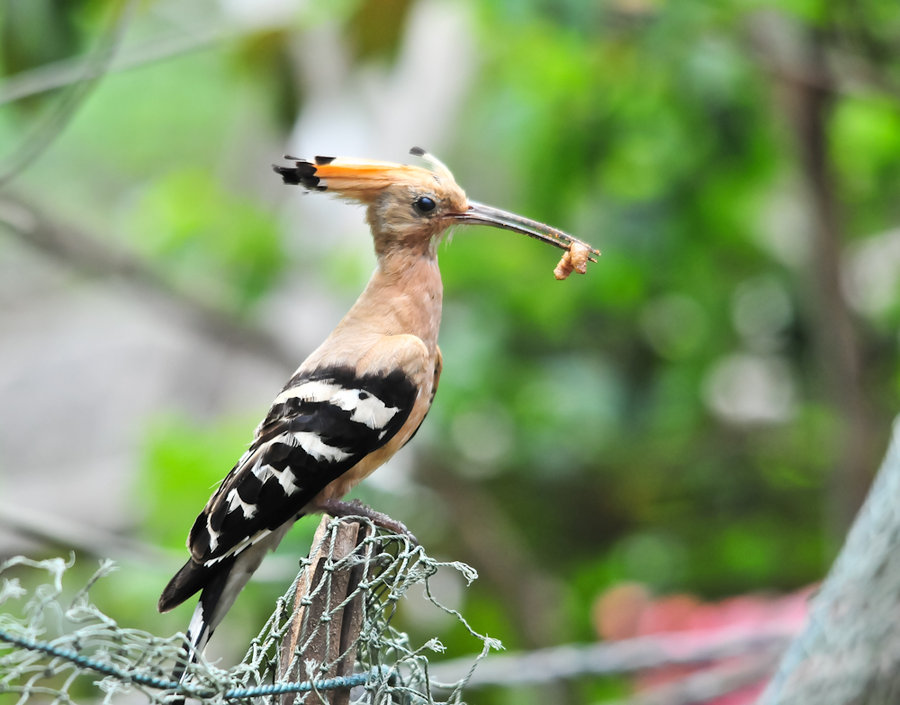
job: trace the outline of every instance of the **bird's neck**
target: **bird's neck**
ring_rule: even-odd
[[[436,257],[429,254],[412,255],[408,251],[400,254],[384,254],[379,258],[377,267],[364,291],[338,326],[342,333],[358,336],[377,336],[411,334],[420,338],[433,353],[436,349],[441,316],[443,287]]]

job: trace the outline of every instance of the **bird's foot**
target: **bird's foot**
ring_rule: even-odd
[[[359,500],[346,501],[334,499],[328,499],[323,501],[318,505],[321,510],[336,518],[352,516],[360,516],[370,520],[374,525],[405,537],[418,547],[419,542],[409,529],[400,521],[373,509]]]

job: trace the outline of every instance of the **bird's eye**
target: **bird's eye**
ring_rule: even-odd
[[[420,196],[414,201],[413,205],[416,211],[421,214],[425,214],[431,212],[436,208],[436,204],[435,200],[427,196]]]

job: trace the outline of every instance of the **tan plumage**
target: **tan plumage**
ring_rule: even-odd
[[[325,341],[301,364],[257,429],[252,445],[224,480],[197,519],[187,541],[192,556],[167,585],[159,601],[160,611],[171,609],[199,590],[203,591],[188,632],[193,650],[200,651],[268,550],[274,549],[296,519],[308,513],[355,514],[363,511],[390,524],[391,520],[373,511],[339,501],[355,485],[385,462],[414,435],[432,404],[442,367],[442,356],[437,343],[443,292],[436,251],[440,236],[453,224],[484,224],[516,231],[566,249],[576,243],[595,255],[599,252],[557,229],[470,201],[445,166],[419,149],[412,152],[429,160],[431,169],[390,163],[316,157],[313,161],[297,160],[294,166],[274,168],[287,182],[364,203],[377,257],[377,267],[363,293]]]

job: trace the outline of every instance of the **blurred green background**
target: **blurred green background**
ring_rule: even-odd
[[[440,253],[446,296],[441,342],[446,364],[435,406],[416,441],[354,494],[409,525],[432,555],[470,563],[482,576],[468,591],[451,582],[442,588],[473,625],[516,650],[598,638],[591,611],[600,593],[624,581],[711,598],[746,592],[794,590],[823,576],[882,456],[897,403],[900,306],[900,6],[888,0],[678,0],[534,0],[212,1],[2,0],[0,12],[0,552],[54,555],[74,546],[82,556],[113,556],[122,568],[98,589],[97,601],[122,622],[162,634],[185,628],[191,606],[157,616],[157,594],[184,557],[186,532],[211,491],[249,442],[253,428],[294,368],[330,330],[364,285],[374,261],[361,209],[284,187],[269,167],[285,153],[341,155],[407,162],[409,147],[421,145],[445,161],[472,198],[556,225],[599,247],[604,255],[585,277],[554,281],[555,251],[502,231],[458,229]],[[233,660],[289,582],[315,528],[315,519],[300,522],[223,625],[218,648]],[[437,634],[455,656],[477,648],[461,630],[410,611],[398,623],[423,639]],[[588,678],[565,686],[565,702],[592,702],[618,686]],[[546,693],[525,689],[472,693],[472,703],[545,702]]]

